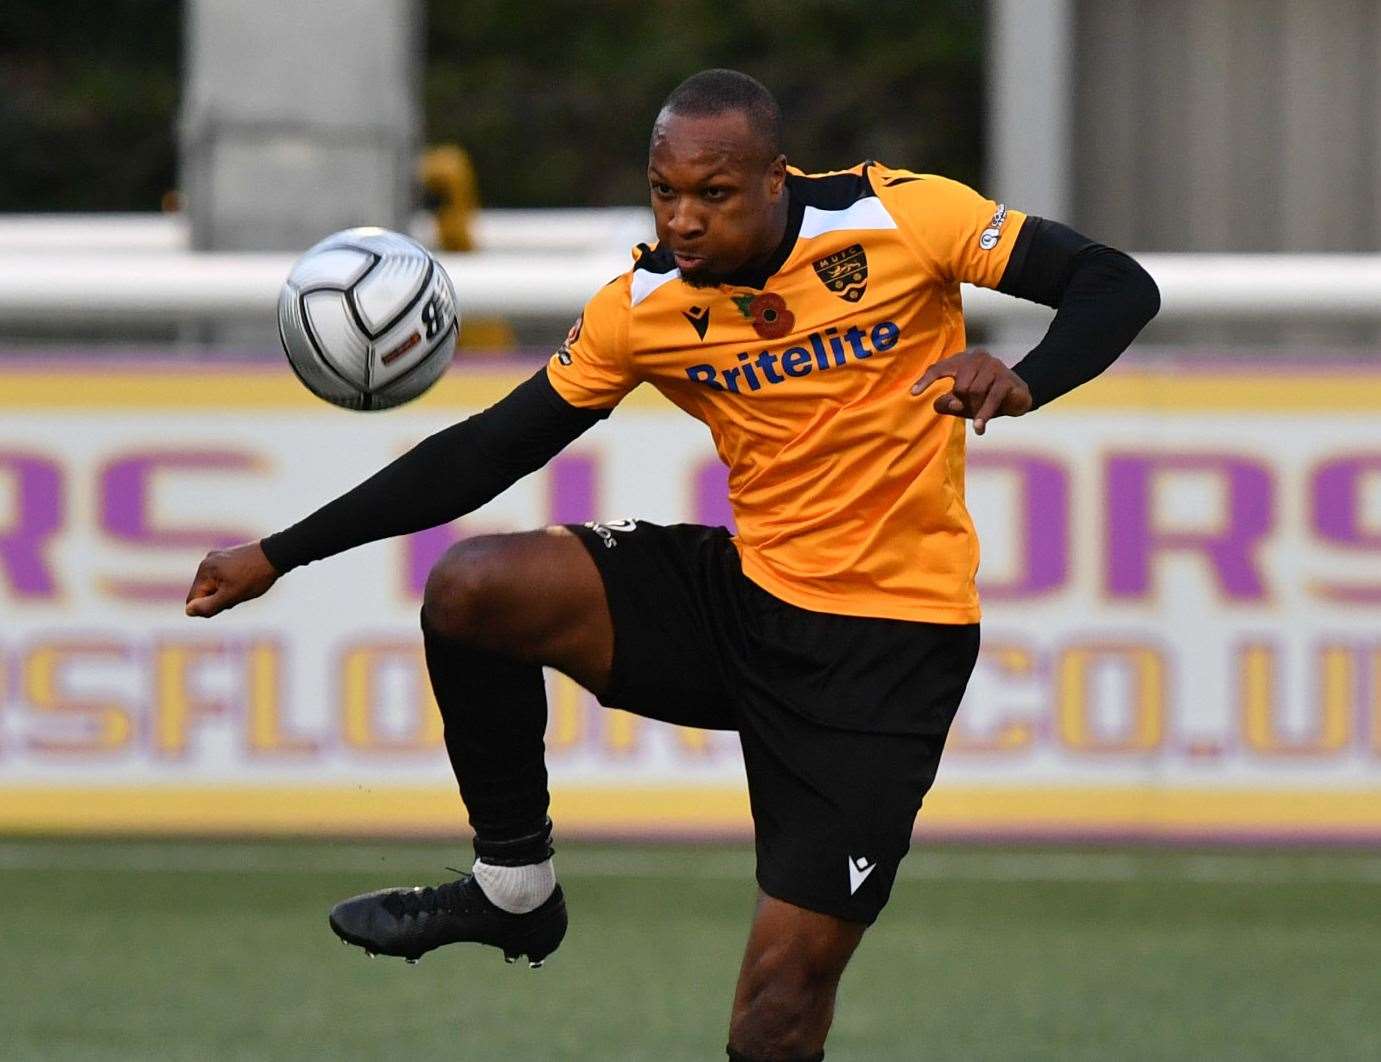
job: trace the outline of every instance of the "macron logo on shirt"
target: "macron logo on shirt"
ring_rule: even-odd
[[[842,334],[834,327],[808,334],[806,345],[793,346],[779,352],[764,350],[754,356],[745,350],[737,355],[738,364],[726,367],[703,364],[688,366],[685,371],[689,379],[715,390],[736,393],[761,390],[764,386],[779,385],[793,378],[848,365],[851,359],[862,360],[891,349],[900,341],[901,329],[895,322],[883,321],[874,325],[866,332],[857,326],[851,326]]]

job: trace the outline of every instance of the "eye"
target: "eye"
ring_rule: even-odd
[[[702,194],[703,198],[711,202],[718,202],[724,200],[728,194],[728,189],[721,187],[711,187],[704,190]]]
[[[672,197],[674,193],[672,188],[667,183],[654,181],[651,185],[653,193],[660,198],[668,198]]]

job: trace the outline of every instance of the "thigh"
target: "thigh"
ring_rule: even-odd
[[[612,658],[612,627],[599,574],[578,539],[560,526],[538,531],[475,537],[455,544],[431,571],[423,604],[423,622],[442,635],[511,659],[554,667],[595,692],[607,688]]]
[[[935,776],[943,746],[944,735],[882,734],[832,729],[791,713],[776,712],[766,716],[749,710],[741,718],[740,732],[754,824],[758,883],[768,895],[806,909],[867,925],[875,921],[888,900],[899,865],[909,849],[916,816]]]
[[[907,852],[918,811],[935,778],[947,734],[977,656],[977,626],[956,627],[826,615],[771,604],[762,608],[749,655],[759,679],[740,681],[739,726],[754,820],[760,886],[770,895],[805,908],[864,923],[874,921],[886,903],[901,859]]]
[[[733,592],[738,557],[725,529],[692,525],[664,525],[626,520],[569,526],[569,530],[583,543],[602,581],[613,632],[613,655],[608,686],[596,691],[602,704],[674,724],[710,729],[737,729],[735,698],[725,676],[720,640],[740,624]]]

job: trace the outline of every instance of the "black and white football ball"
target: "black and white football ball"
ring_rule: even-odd
[[[279,332],[286,355],[298,377],[316,395],[339,406],[361,411],[390,408],[419,396],[441,376],[453,358],[460,318],[452,282],[439,262],[423,246],[405,235],[377,227],[359,227],[341,231],[314,245],[295,263],[280,293],[278,308]]]

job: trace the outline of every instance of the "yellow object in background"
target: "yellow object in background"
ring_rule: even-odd
[[[424,190],[426,204],[435,216],[438,249],[447,252],[468,252],[475,249],[471,222],[479,206],[478,186],[473,165],[467,152],[457,144],[442,144],[427,149],[419,160],[418,175]],[[512,348],[515,344],[513,329],[504,318],[474,317],[463,313],[457,345],[459,351],[492,351]]]
[[[457,144],[445,144],[426,149],[419,162],[419,179],[424,189],[427,206],[436,216],[438,248],[450,252],[469,252],[475,248],[470,223],[479,206],[477,182],[473,165],[467,153]]]

